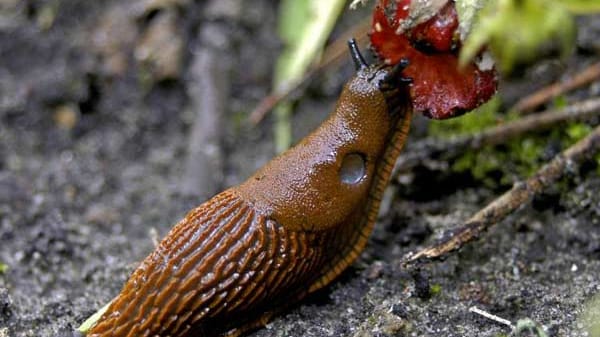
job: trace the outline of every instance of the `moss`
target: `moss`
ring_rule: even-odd
[[[496,125],[500,121],[502,120],[497,112],[499,110],[501,102],[497,95],[488,102],[471,112],[458,118],[443,120],[431,120],[429,127],[429,134],[435,137],[448,137],[460,134],[472,134],[480,131],[485,128]]]
[[[433,284],[430,289],[430,292],[432,296],[436,296],[441,293],[442,289],[442,288],[440,284]]]
[[[557,152],[570,146],[590,133],[592,129],[589,125],[579,122],[571,122],[562,127],[555,127],[549,131],[533,132],[518,138],[510,139],[502,144],[494,146],[488,146],[476,151],[467,151],[451,163],[451,171],[460,173],[469,172],[474,178],[490,188],[496,188],[500,186],[511,185],[516,179],[522,179],[531,175],[538,170],[540,166],[552,158]],[[496,97],[478,109],[462,117],[445,121],[431,121],[429,131],[432,136],[446,138],[457,135],[473,134],[494,126],[501,122],[513,121],[519,118],[519,114],[514,112],[503,114],[497,112],[501,104],[500,100]],[[554,101],[557,108],[566,104],[564,99],[559,98]],[[596,155],[596,160],[600,168],[600,155]]]

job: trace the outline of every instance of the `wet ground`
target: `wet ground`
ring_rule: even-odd
[[[0,267],[0,336],[53,336],[73,329],[115,295],[138,262],[152,250],[154,238],[163,236],[188,210],[222,188],[240,182],[272,156],[271,118],[254,128],[245,120],[248,113],[270,90],[272,65],[281,46],[275,36],[276,2],[211,1],[200,3],[182,0],[117,2],[8,0],[0,3]],[[296,306],[251,336],[501,336],[510,334],[510,328],[469,312],[472,305],[514,322],[528,318],[540,324],[550,336],[585,336],[586,323],[578,319],[600,286],[600,181],[593,162],[574,169],[561,183],[496,226],[475,243],[446,259],[411,271],[400,266],[401,256],[434,241],[445,230],[463,221],[503,191],[445,172],[422,171],[423,178],[396,183],[365,253],[339,280]],[[527,76],[506,82],[501,91],[507,103],[571,70],[598,60],[600,31],[597,19],[580,20],[579,54],[565,63],[550,61],[523,72]],[[344,81],[353,73],[350,64],[322,75],[304,91],[294,118],[296,140],[315,126],[331,108]],[[190,177],[190,148],[209,143],[215,146],[209,156],[199,156],[200,167],[215,168],[212,174],[197,181]],[[208,106],[223,106],[224,114],[198,124],[198,113]],[[360,20],[367,11],[348,13],[336,29],[336,35]],[[417,117],[410,142],[423,136],[425,119]],[[202,100],[208,89],[196,83],[219,89],[217,102]],[[581,97],[598,94],[598,84],[575,94]],[[208,139],[198,135],[206,135],[208,123],[219,130]]]

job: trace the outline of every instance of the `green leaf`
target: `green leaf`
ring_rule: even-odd
[[[457,0],[455,6],[459,20],[459,29],[461,36],[462,41],[469,35],[472,28],[476,21],[478,11],[485,7],[489,2],[494,0]]]
[[[275,67],[274,82],[274,91],[279,92],[283,91],[300,81],[309,67],[320,54],[327,39],[345,4],[345,0],[333,0],[329,1],[311,0],[300,1],[296,0],[283,0],[280,5],[278,33],[285,44],[285,48],[278,60]],[[291,145],[291,107],[288,102],[275,108],[276,123],[275,127],[275,139],[276,149],[279,153]]]
[[[600,13],[600,1],[596,0],[559,0],[559,2],[566,8],[573,13],[578,14],[585,14],[589,15],[591,14]]]
[[[563,56],[567,56],[574,46],[576,28],[572,17],[564,4],[565,0],[498,0],[489,2],[478,13],[477,20],[463,47],[459,58],[462,65],[466,64],[476,56],[484,46],[488,46],[498,61],[501,71],[510,72],[516,63],[534,59],[542,44],[557,40],[561,48]]]
[[[81,326],[77,328],[77,330],[83,333],[87,333],[92,326],[97,322],[108,308],[112,301],[111,301],[104,306],[86,320]]]

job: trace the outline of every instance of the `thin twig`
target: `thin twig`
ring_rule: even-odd
[[[516,327],[508,320],[478,308],[474,306],[473,306],[469,308],[470,313],[471,312],[480,315],[486,318],[496,322],[507,326],[512,330]]]
[[[206,199],[220,190],[223,179],[222,126],[222,120],[225,115],[225,99],[229,85],[226,76],[221,75],[227,71],[220,61],[223,57],[222,52],[203,47],[199,47],[193,54],[194,55],[190,68],[190,80],[187,88],[190,99],[191,108],[195,113],[195,119],[189,136],[184,171],[180,181],[181,190],[184,194],[202,199]]]
[[[519,100],[512,108],[516,111],[527,112],[532,110],[553,98],[594,81],[600,79],[600,62],[591,65],[572,77],[565,80],[565,81],[554,83],[537,91],[530,95]]]
[[[534,196],[553,183],[567,172],[571,171],[574,165],[595,154],[600,148],[600,126],[598,126],[586,137],[558,155],[550,162],[542,167],[539,171],[524,182],[515,183],[511,189],[485,207],[470,218],[460,227],[444,237],[439,243],[413,254],[409,254],[404,260],[408,262],[414,262],[418,260],[438,258],[458,249],[477,238],[480,234],[503,219],[524,204],[532,200]]]
[[[324,69],[342,61],[347,53],[347,42],[351,37],[356,37],[358,45],[366,45],[368,38],[367,34],[370,28],[370,17],[359,23],[343,34],[328,46],[324,52],[320,62],[306,73],[302,79],[293,85],[286,86],[285,90],[280,92],[273,92],[263,99],[249,115],[249,121],[254,125],[258,124],[279,102],[286,99],[300,87],[312,79]]]
[[[394,176],[400,173],[408,171],[427,160],[440,157],[447,159],[455,157],[468,149],[476,150],[486,146],[500,144],[510,138],[516,137],[533,130],[537,131],[549,128],[559,123],[570,121],[587,120],[594,117],[600,116],[600,98],[595,98],[576,103],[559,110],[551,110],[541,113],[524,117],[520,119],[487,129],[482,132],[472,135],[459,136],[445,141],[437,139],[424,141],[415,143],[408,147],[410,150],[402,154],[396,164],[394,171]]]

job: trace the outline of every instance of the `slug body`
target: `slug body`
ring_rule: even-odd
[[[147,257],[135,271],[99,321],[88,331],[88,336],[100,337],[151,336],[235,336],[264,324],[277,312],[330,282],[355,260],[364,248],[376,219],[381,198],[396,159],[405,141],[411,118],[411,106],[399,71],[366,66],[354,48],[358,72],[346,85],[334,111],[319,127],[294,147],[272,160],[241,185],[227,189],[193,210],[169,232],[153,253]]]

